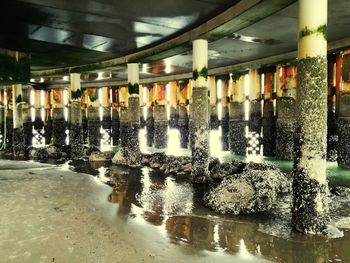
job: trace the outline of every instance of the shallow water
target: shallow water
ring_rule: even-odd
[[[211,262],[215,259],[219,262],[350,262],[350,200],[338,197],[332,199],[330,208],[333,221],[332,224],[338,226],[340,230],[333,230],[330,238],[316,236],[304,235],[290,231],[290,197],[284,197],[272,211],[253,215],[239,216],[219,215],[204,206],[201,200],[205,189],[194,188],[190,182],[176,180],[150,168],[146,167],[140,169],[123,167],[112,165],[94,164],[74,163],[73,170],[92,174],[105,183],[111,176],[115,184],[114,190],[109,197],[110,202],[117,204],[117,214],[126,224],[142,234],[146,242],[151,240],[159,243],[159,249],[166,249],[168,244],[174,244],[179,247],[182,253],[201,257],[204,262]],[[350,177],[345,176],[341,179],[349,185]],[[338,185],[340,181],[335,180]]]

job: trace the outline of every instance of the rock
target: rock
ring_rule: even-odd
[[[31,148],[29,151],[29,159],[38,160],[45,160],[49,158],[49,155],[46,148],[42,147],[40,148]]]
[[[62,153],[59,148],[53,145],[51,145],[47,147],[46,150],[48,154],[48,158],[57,159],[61,158],[62,157]]]
[[[125,148],[120,148],[122,149],[119,149],[117,153],[116,153],[112,159],[112,163],[119,165],[128,165],[128,163],[126,152],[124,149]]]
[[[242,173],[247,164],[245,162],[236,160],[231,161],[222,163],[219,162],[219,160],[213,160],[209,165],[209,169],[211,178],[216,180],[223,179],[226,177],[234,175],[240,173]]]
[[[84,149],[84,154],[85,156],[89,156],[93,153],[98,152],[100,152],[100,149],[99,148],[95,146],[90,146],[92,147],[87,147],[89,148]]]
[[[89,161],[92,162],[108,162],[112,160],[114,153],[115,152],[110,151],[102,152],[98,151],[96,152],[92,152],[89,158]]]
[[[291,188],[291,181],[285,174],[280,171],[275,169],[259,170],[245,169],[243,173],[224,178],[218,186],[211,189],[204,197],[205,204],[210,207],[218,213],[223,214],[232,214],[237,215],[242,213],[246,214],[270,210],[276,201],[278,194],[290,192]]]
[[[330,189],[330,193],[336,196],[343,197],[350,197],[350,188],[339,186],[335,187],[331,187]]]

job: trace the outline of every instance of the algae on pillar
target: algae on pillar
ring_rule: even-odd
[[[293,193],[292,224],[296,230],[305,233],[325,233],[329,222],[328,205],[328,186],[326,172],[327,121],[327,41],[326,37],[327,25],[327,0],[299,0],[299,30],[298,53],[298,81],[297,104],[298,115],[297,122],[296,147],[296,152],[294,164]]]
[[[282,160],[293,160],[294,152],[294,142],[296,114],[295,110],[296,104],[297,74],[297,66],[288,65],[280,67],[279,65],[277,68],[277,73],[279,76],[277,83],[277,103],[276,101],[277,109],[276,132],[276,158]]]
[[[218,109],[217,106],[217,92],[216,77],[214,76],[209,76],[208,79],[209,90],[210,110],[210,129],[218,129],[219,127]]]
[[[127,64],[128,74],[128,91],[129,95],[128,100],[128,109],[129,129],[129,133],[127,143],[127,152],[128,164],[131,166],[141,166],[141,156],[139,139],[140,119],[140,109],[139,86],[139,66],[136,62]]]
[[[52,113],[52,144],[58,147],[62,147],[66,145],[66,122],[64,114],[64,106],[63,93],[64,95],[63,89],[53,89],[51,93]]]
[[[208,168],[209,164],[209,114],[208,81],[208,41],[203,39],[193,40],[193,77],[194,83],[192,97],[193,100],[191,114],[192,123],[191,127],[193,136],[192,159],[192,167],[191,176],[195,182],[203,182],[209,179],[209,172]]]
[[[237,74],[233,76],[232,89],[232,99],[230,103],[229,112],[229,139],[230,151],[238,155],[245,155],[246,153],[247,142],[246,135],[246,131],[245,108],[244,106],[245,102],[245,96],[244,89],[245,75]]]
[[[263,147],[263,156],[275,156],[276,138],[276,122],[273,96],[275,79],[275,67],[264,70],[264,92],[263,97],[264,101],[263,108],[263,117],[262,121],[263,133],[263,141],[262,139]]]
[[[179,102],[178,109],[179,115],[178,122],[178,126],[180,134],[180,147],[183,148],[187,148],[188,146],[189,134],[189,125],[188,104],[189,102],[188,97],[189,81],[187,80],[180,80],[178,83],[178,96]]]
[[[338,158],[337,160],[339,167],[350,168],[350,104],[350,79],[349,75],[350,71],[349,69],[350,61],[350,51],[344,51],[340,56],[337,62],[337,69],[340,71],[337,78],[337,94],[337,109],[336,113],[337,117],[338,144]]]
[[[82,123],[81,108],[81,94],[82,96],[81,85],[80,74],[76,73],[72,73],[70,76],[70,130],[69,137],[70,135],[71,158],[76,159],[82,158],[84,152],[83,137]]]
[[[168,139],[168,123],[166,107],[166,85],[164,84],[155,84],[155,88],[154,115],[154,147],[157,148],[161,149],[167,147]]]
[[[146,127],[146,136],[147,146],[151,147],[153,146],[154,138],[154,85],[149,85],[147,88],[147,108]]]
[[[25,141],[24,137],[23,126],[22,109],[23,103],[22,84],[17,84],[12,86],[13,102],[13,151],[14,157],[24,157],[25,153]]]
[[[226,77],[221,79],[222,83],[221,88],[222,90],[221,95],[221,99],[220,97],[222,107],[221,126],[221,136],[222,150],[224,151],[228,151],[229,149],[229,136],[228,138],[229,130],[229,98],[228,94],[229,86],[233,82],[227,78],[229,77]]]
[[[89,146],[92,147],[99,147],[100,145],[101,136],[100,131],[101,123],[100,119],[99,110],[100,105],[98,97],[98,92],[97,88],[89,88],[87,89],[88,97],[88,105],[87,114],[88,134],[88,138]]]

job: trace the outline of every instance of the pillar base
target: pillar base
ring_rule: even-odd
[[[192,167],[191,176],[193,181],[197,183],[202,183],[208,181],[209,177],[208,163],[209,157],[209,127],[205,127],[195,128],[193,126],[193,138],[195,143],[195,147],[193,147],[192,154]]]
[[[25,149],[26,149],[25,145],[25,141],[23,128],[16,128],[14,129],[13,130],[13,151],[14,157],[24,157],[25,155]]]
[[[327,161],[331,161],[332,162],[337,161],[337,154],[338,156],[337,149],[338,140],[337,129],[337,125],[335,115],[333,111],[328,111],[327,126]]]
[[[129,123],[122,121],[120,123],[120,137],[121,147],[123,148],[127,148],[128,144],[127,141],[128,143],[129,129]]]
[[[172,107],[170,107],[170,115],[169,126],[170,128],[174,128],[178,127],[178,124],[179,114],[176,108]]]
[[[12,147],[13,143],[13,119],[11,118],[12,119],[7,118],[6,123],[6,148],[8,148]]]
[[[166,148],[168,143],[168,133],[167,135],[168,129],[168,121],[164,120],[164,121],[157,120],[159,121],[154,121],[154,147],[159,149]]]
[[[221,136],[222,150],[224,151],[228,151],[229,149],[229,111],[228,107],[223,107],[221,125]]]
[[[30,146],[32,145],[32,141],[33,135],[32,128],[33,126],[31,121],[27,121],[29,122],[24,122],[23,124],[23,128],[25,144],[26,146]]]
[[[330,218],[326,208],[324,212],[319,212],[323,207],[328,208],[328,184],[322,184],[310,177],[304,169],[299,168],[294,171],[293,188],[293,193],[298,193],[293,196],[292,224],[294,229],[302,233],[319,234],[325,234]]]
[[[100,120],[88,120],[88,136],[89,146],[91,147],[96,146],[94,147],[99,147],[100,145],[100,141],[101,137],[100,132],[101,123]]]
[[[52,134],[52,141],[55,146],[60,147],[65,146],[66,144],[66,121],[63,119],[53,119],[52,124],[53,131]]]
[[[261,100],[254,100],[250,102],[250,115],[248,123],[249,129],[250,132],[254,132],[260,135],[261,131],[262,122],[261,111]]]
[[[45,143],[47,144],[51,144],[52,138],[52,120],[50,117],[46,122],[44,127],[45,133]]]
[[[178,126],[180,134],[180,147],[183,148],[188,148],[189,132],[189,122],[188,113],[186,108],[182,106],[179,106],[179,113]]]
[[[295,128],[296,126],[294,121],[289,119],[277,119],[276,126],[276,159],[283,160],[293,160],[294,156],[294,140]]]
[[[141,153],[139,143],[139,133],[140,125],[130,124],[128,127],[128,133],[126,143],[128,165],[132,167],[137,167],[141,166]]]
[[[262,138],[263,146],[263,155],[266,156],[275,156],[276,140],[276,119],[273,117],[269,118],[263,118],[262,122],[263,132],[263,140]]]
[[[146,124],[146,130],[147,134],[146,135],[147,145],[148,147],[152,147],[153,146],[154,138],[154,120],[153,116],[150,116],[148,115],[150,114],[149,112],[147,117]],[[153,115],[152,112],[150,113]]]
[[[230,148],[231,152],[236,154],[239,155],[245,155],[246,153],[247,143],[247,139],[245,136],[245,132],[246,122],[242,120],[232,120],[232,118],[229,122],[229,140]]]
[[[83,126],[78,124],[76,125],[71,124],[70,131],[70,138],[71,154],[71,158],[74,159],[80,159],[83,157],[84,153],[83,134],[82,127]]]
[[[338,157],[337,162],[338,160],[338,165],[341,167],[350,169],[350,150],[349,152],[350,146],[350,118],[346,118],[340,117],[339,116],[337,125],[338,129],[338,140],[339,138],[338,145]]]

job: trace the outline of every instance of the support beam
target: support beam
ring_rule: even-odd
[[[81,95],[82,93],[80,85],[81,80],[80,79],[80,74],[76,73],[72,73],[74,74],[70,74],[70,79],[71,83],[70,90],[70,130],[69,137],[70,135],[71,158],[74,159],[78,159],[82,158],[84,152],[82,124],[81,107]]]
[[[25,153],[25,142],[23,128],[23,122],[22,109],[23,103],[22,84],[21,84],[12,85],[13,109],[13,153],[15,158],[19,158],[24,157]]]
[[[208,84],[207,77],[208,79],[208,41],[203,39],[193,40],[193,78],[194,82],[193,91],[193,100],[192,104],[193,106],[191,112],[192,125],[191,125],[193,137],[192,158],[192,167],[191,176],[195,182],[204,182],[209,179],[209,173],[208,169],[209,163],[209,112]]]
[[[294,163],[293,194],[292,223],[296,230],[305,233],[325,233],[329,222],[328,205],[328,186],[326,174],[327,119],[327,41],[326,37],[327,25],[327,0],[299,0],[299,30],[298,53],[298,77],[297,110],[298,114],[296,139],[297,145],[295,146],[296,154]]]

